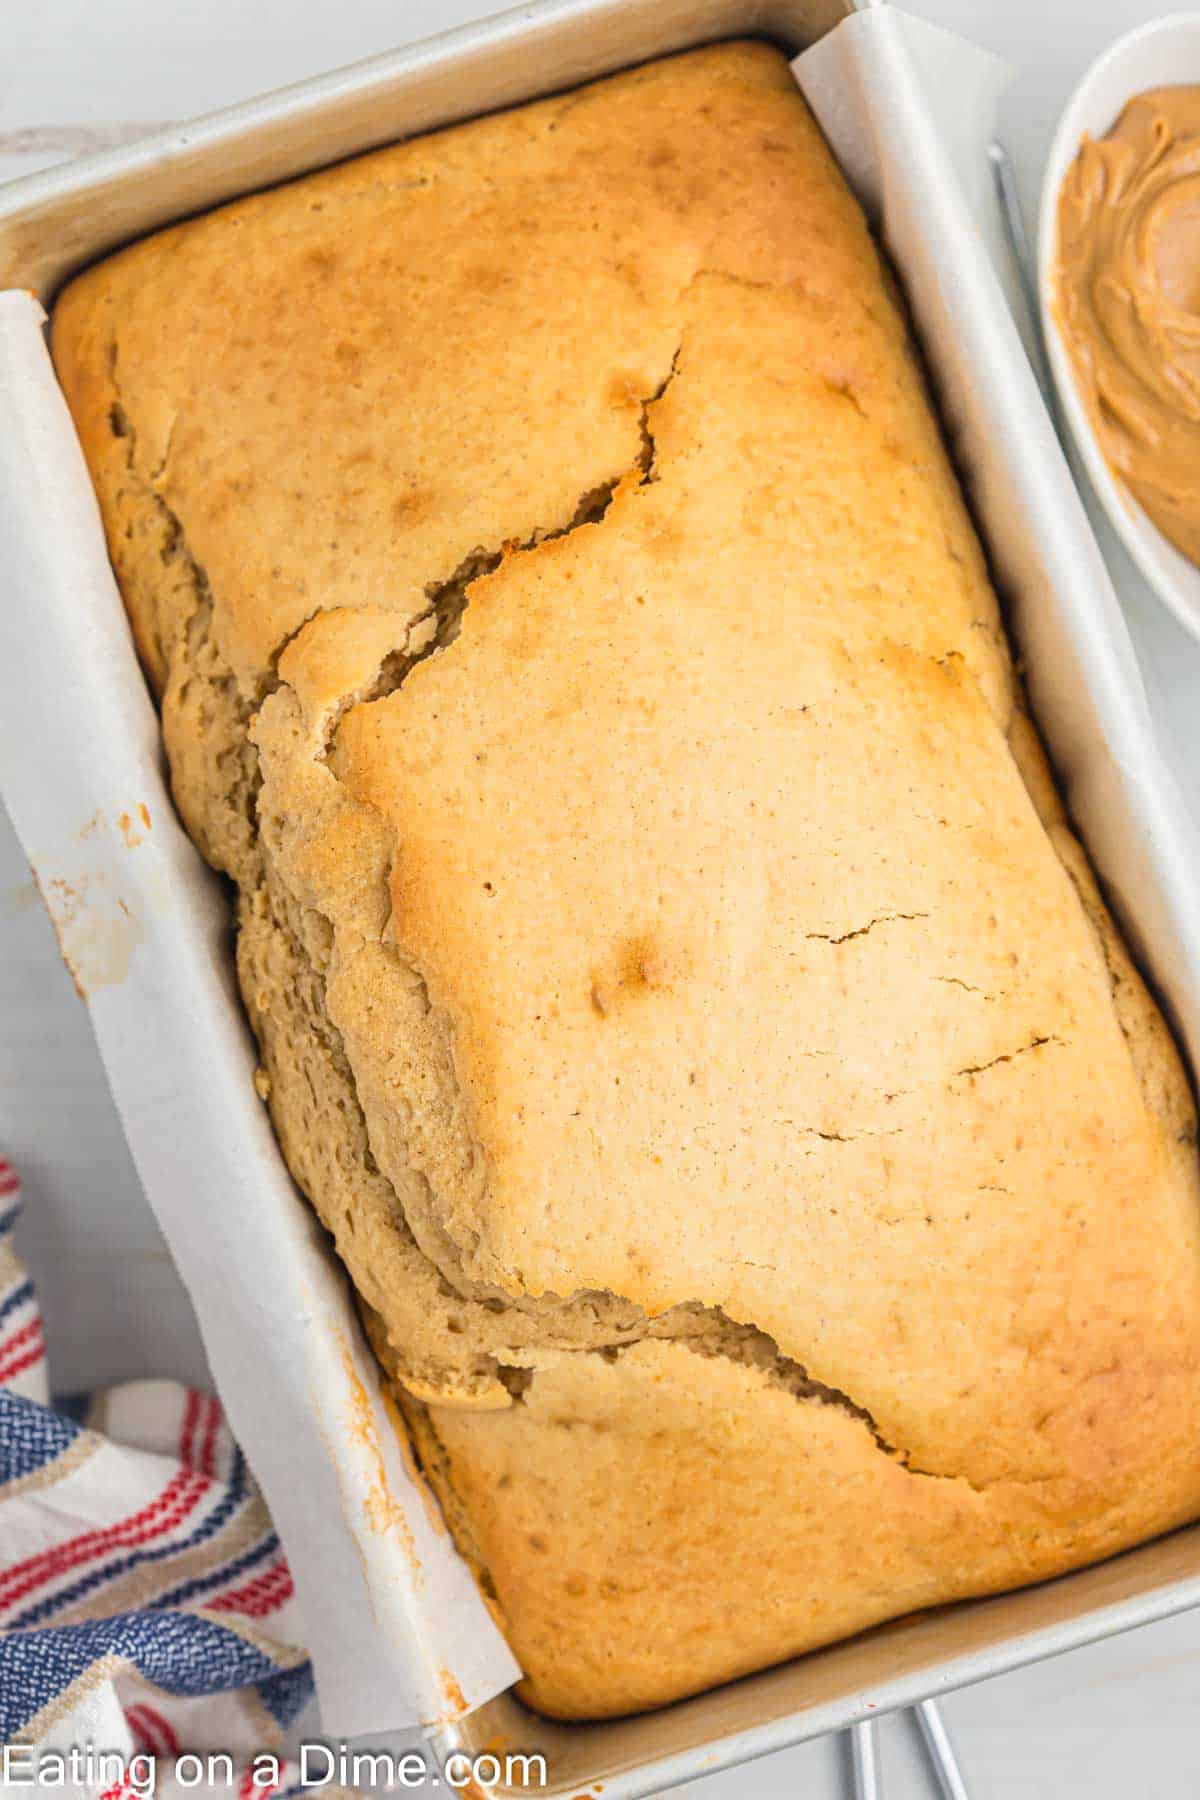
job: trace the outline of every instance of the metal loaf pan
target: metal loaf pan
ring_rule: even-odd
[[[126,240],[243,193],[413,133],[541,95],[669,51],[734,35],[765,35],[798,54],[860,8],[851,0],[548,0],[285,90],[129,147],[44,172],[0,190],[0,285],[32,288],[47,306],[70,273]],[[1179,926],[1179,899],[1160,854],[1172,811],[1130,790],[1128,744],[1141,728],[1136,672],[1107,581],[1014,333],[997,324],[1001,312],[964,320],[932,277],[891,243],[951,437],[1029,674],[1034,703],[1073,808],[1126,927],[1195,1053],[1188,993],[1195,993],[1196,949]],[[548,1760],[550,1796],[640,1796],[888,1710],[1200,1604],[1200,1527],[1193,1527],[1094,1567],[1025,1591],[913,1617],[647,1716],[597,1724],[563,1725],[537,1718],[507,1693],[435,1734],[438,1753],[539,1750]],[[1100,606],[1115,653],[1099,671],[1083,650],[1080,622],[1090,598]],[[938,186],[940,143],[931,127],[915,146],[917,166]],[[1072,681],[1084,704],[1071,718],[1060,717],[1054,689]],[[1054,497],[1054,509],[1032,503],[1036,492]]]

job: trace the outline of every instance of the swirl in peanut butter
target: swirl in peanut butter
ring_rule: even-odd
[[[1104,139],[1085,138],[1060,193],[1053,308],[1070,355],[1080,393],[1107,462],[1170,541],[1194,562],[1200,562],[1200,86],[1154,88],[1131,100]]]

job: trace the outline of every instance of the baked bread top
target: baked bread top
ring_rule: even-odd
[[[461,1536],[487,1573],[539,1703],[569,1713],[651,1703],[902,1608],[1067,1566],[1200,1511],[1200,1195],[1190,1094],[1173,1043],[1108,921],[1023,711],[986,570],[941,443],[903,318],[868,232],[777,51],[749,42],[691,54],[361,159],[159,234],[81,276],[54,310],[54,353],[97,485],[118,575],[162,709],[176,797],[196,840],[242,887],[241,972],[288,1161],[338,1240],[394,1377],[429,1409],[416,1424]],[[696,1395],[729,1388],[728,1408],[761,1407],[729,1432],[729,1456],[749,1455],[784,1402],[827,1487],[858,1482],[862,1528],[885,1492],[905,1525],[874,1571],[832,1574],[836,1605],[806,1597],[802,1542],[769,1630],[738,1618],[719,1530],[675,1569],[644,1506],[668,1621],[647,1653],[626,1595],[605,1597],[597,1568],[645,1548],[601,1494],[580,1502],[577,1594],[514,1529],[532,1490],[565,1492],[623,1416],[651,1466]],[[758,1494],[743,1519],[760,1563],[775,1530]]]

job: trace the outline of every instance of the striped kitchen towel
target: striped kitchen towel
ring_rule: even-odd
[[[138,1381],[51,1406],[41,1319],[33,1286],[11,1246],[22,1195],[16,1172],[0,1158],[0,1745],[95,1749],[135,1767],[139,1750],[156,1758],[156,1792],[170,1795],[180,1757],[221,1752],[236,1759],[231,1782],[205,1780],[205,1793],[229,1791],[251,1800],[300,1789],[287,1754],[293,1725],[312,1692],[310,1668],[301,1642],[289,1570],[262,1499],[216,1400],[168,1381]],[[98,1761],[76,1789],[112,1800],[138,1789]],[[251,1757],[275,1752],[278,1776],[257,1782]]]

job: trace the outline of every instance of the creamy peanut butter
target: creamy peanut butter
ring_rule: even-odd
[[[1150,89],[1131,100],[1104,139],[1085,138],[1060,191],[1053,301],[1055,315],[1072,360],[1079,389],[1106,460],[1166,536],[1190,559],[1200,563],[1200,86]]]

